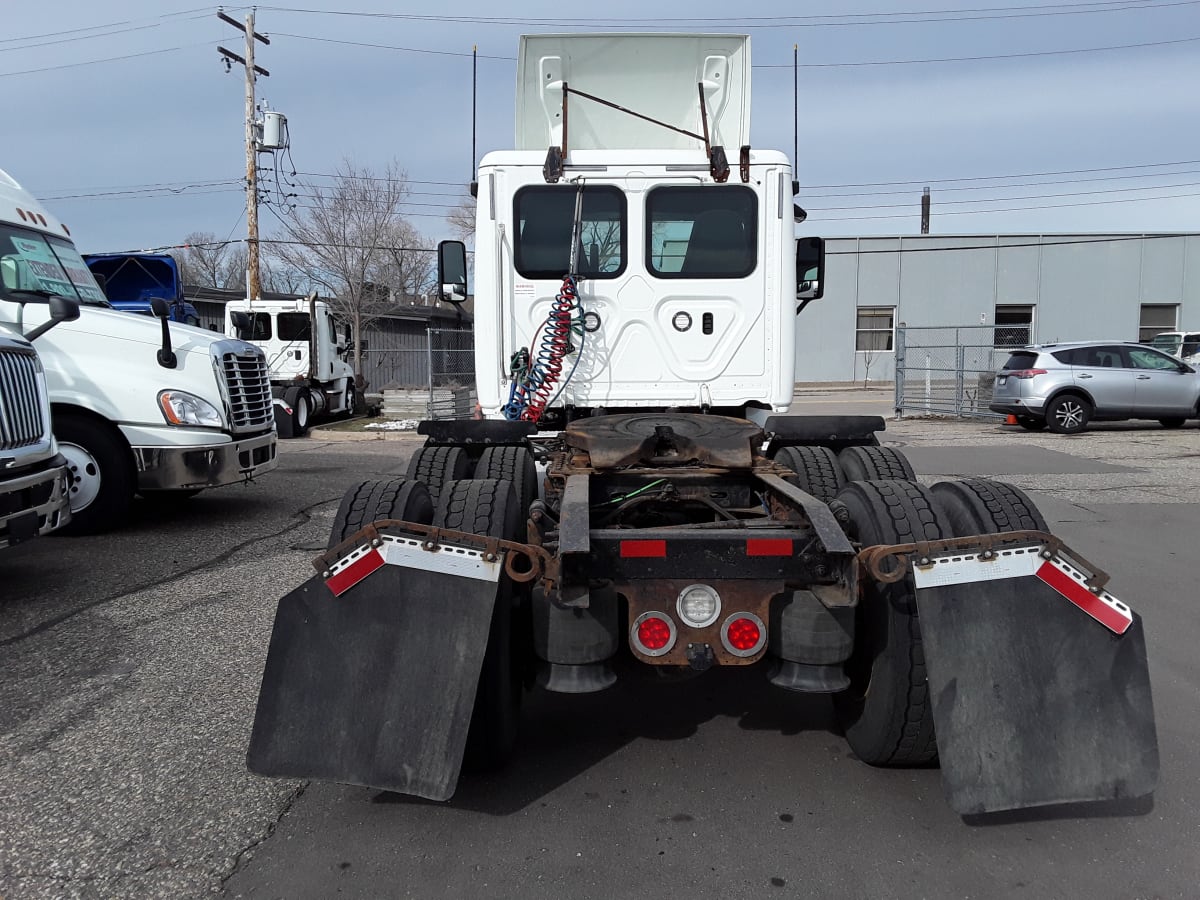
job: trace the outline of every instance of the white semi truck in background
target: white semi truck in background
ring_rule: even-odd
[[[31,334],[45,371],[54,435],[69,467],[71,520],[64,532],[91,533],[118,527],[126,518],[135,495],[173,501],[210,487],[244,482],[277,467],[276,440],[266,359],[256,346],[170,321],[167,302],[157,297],[153,302],[156,319],[112,310],[61,222],[8,175],[0,171],[0,324],[12,332]],[[48,330],[59,297],[78,303],[79,317]]]
[[[940,766],[949,803],[962,814],[1148,794],[1157,779],[1158,752],[1141,620],[1105,590],[1106,576],[1066,547],[1019,488],[982,478],[923,484],[900,451],[879,444],[880,416],[791,416],[796,330],[825,281],[821,239],[796,236],[798,187],[786,154],[749,146],[750,39],[735,34],[524,36],[518,59],[516,148],[487,154],[479,167],[475,248],[476,378],[484,419],[420,423],[427,442],[412,458],[407,477],[365,481],[346,492],[315,575],[279,601],[248,754],[250,770],[266,775],[326,779],[447,800],[463,767],[499,766],[515,752],[525,689],[582,694],[652,673],[677,679],[746,666],[762,674],[760,688],[830,694],[839,727],[857,758],[874,766]],[[442,291],[467,295],[464,245],[443,241],[438,256]]]
[[[277,412],[276,421],[280,437],[302,436],[314,419],[351,414],[358,398],[354,369],[347,360],[350,339],[346,333],[339,334],[332,309],[314,294],[304,298],[236,301],[226,304],[226,334],[256,344],[265,354]]]

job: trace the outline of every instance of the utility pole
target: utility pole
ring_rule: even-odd
[[[921,225],[920,234],[929,234],[931,200],[930,189],[927,185],[923,191],[921,202]]]
[[[240,56],[218,45],[218,51],[225,59],[227,72],[232,60],[244,66],[246,75],[245,102],[246,182],[247,250],[247,299],[251,302],[261,298],[258,215],[256,108],[255,99],[256,75],[269,76],[270,72],[254,64],[254,41],[258,40],[269,46],[269,38],[254,31],[254,7],[250,8],[244,25],[224,13],[222,8],[218,8],[217,14],[220,19],[244,32],[245,38],[245,57]]]

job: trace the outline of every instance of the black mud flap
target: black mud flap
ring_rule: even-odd
[[[439,800],[450,799],[456,788],[497,590],[497,579],[387,564],[389,544],[379,551],[363,547],[356,565],[331,580],[316,576],[283,598],[277,609],[247,759],[249,769],[259,775],[314,779],[361,785]]]
[[[918,608],[944,788],[953,810],[964,815],[1057,804],[1143,797],[1155,790],[1159,761],[1144,634],[1140,617],[1105,592],[1092,593],[1068,562],[1044,560],[1035,548],[986,562],[969,554],[928,567],[915,566]],[[1009,577],[995,577],[988,567],[1010,566]],[[964,574],[973,581],[945,583]]]

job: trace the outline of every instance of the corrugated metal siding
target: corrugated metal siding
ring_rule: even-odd
[[[797,320],[797,381],[863,381],[866,358],[854,350],[856,311],[858,307],[895,306],[895,322],[911,326],[992,325],[997,304],[1033,304],[1036,340],[1137,340],[1140,309],[1142,303],[1180,304],[1179,327],[1200,329],[1200,235],[1115,235],[1079,234],[1075,235],[1020,235],[828,238],[825,296],[807,306]],[[892,353],[875,353],[870,362],[870,380],[889,381],[894,377]]]

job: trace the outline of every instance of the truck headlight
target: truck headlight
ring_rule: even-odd
[[[174,425],[221,428],[223,424],[219,411],[211,404],[198,396],[182,391],[167,390],[159,392],[158,399],[160,408],[168,424]]]

